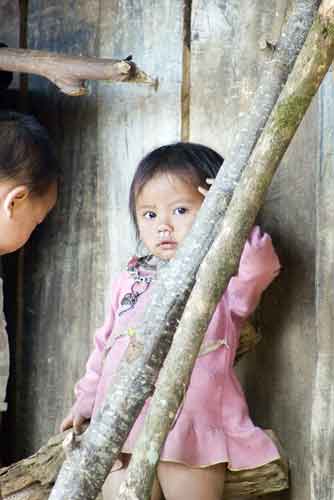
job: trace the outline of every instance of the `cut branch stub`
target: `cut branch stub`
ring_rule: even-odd
[[[127,82],[147,84],[156,86],[157,82],[140,69],[130,60],[123,60],[78,56],[73,56],[43,51],[19,49],[0,48],[0,70],[5,71],[26,73],[39,75],[45,77],[58,86],[61,91],[72,96],[78,96],[87,94],[87,89],[84,83],[87,80],[102,80],[116,82]]]

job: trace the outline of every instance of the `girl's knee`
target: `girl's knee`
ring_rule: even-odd
[[[117,500],[119,490],[121,485],[126,478],[127,473],[127,469],[130,459],[130,455],[122,455],[122,463],[123,467],[110,473],[107,477],[102,489],[102,496],[103,500]],[[162,500],[162,492],[159,483],[157,479],[155,479],[152,490],[151,500]]]
[[[102,496],[103,500],[116,500],[120,486],[126,476],[126,469],[120,469],[112,472],[108,475],[102,488]]]
[[[225,464],[218,464],[203,468],[194,468],[181,464],[169,462],[160,462],[157,473],[162,490],[166,500],[183,500],[186,492],[188,497],[194,500],[222,500],[223,491],[226,466]]]

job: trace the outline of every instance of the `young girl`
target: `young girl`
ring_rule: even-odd
[[[0,112],[0,256],[14,251],[24,245],[37,225],[42,222],[55,203],[57,195],[57,189],[58,167],[54,150],[46,131],[33,117],[13,112]],[[5,396],[9,370],[9,357],[8,344],[3,308],[2,282],[0,278],[0,413],[6,410]]]
[[[263,431],[253,425],[250,419],[244,395],[233,369],[233,364],[242,323],[252,313],[259,301],[262,292],[279,272],[279,262],[272,246],[270,237],[254,227],[244,247],[237,276],[232,278],[212,318],[203,343],[214,344],[217,348],[198,357],[184,401],[165,442],[157,472],[157,478],[151,498],[157,500],[164,496],[166,500],[182,500],[186,497],[195,500],[221,500],[226,466],[233,470],[252,469],[279,458],[276,447]],[[75,386],[76,401],[69,416],[62,422],[62,430],[72,426],[79,431],[84,419],[89,419],[103,402],[121,359],[127,348],[131,334],[142,320],[145,309],[150,300],[159,266],[173,258],[178,248],[191,227],[208,188],[207,179],[214,179],[224,159],[216,152],[204,146],[190,143],[179,143],[160,148],[150,153],[140,162],[131,185],[129,206],[138,237],[147,249],[147,256],[131,258],[127,270],[119,275],[113,286],[111,303],[104,326],[95,335],[95,348],[88,361],[85,375]],[[115,499],[149,404],[148,398],[124,445],[119,462],[107,478],[103,490],[104,500]]]

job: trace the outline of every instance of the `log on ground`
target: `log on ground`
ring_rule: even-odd
[[[46,445],[41,448],[35,454],[8,467],[0,469],[0,484],[4,500],[47,500],[65,457],[63,446],[64,441],[71,431],[59,434],[51,438]],[[280,447],[277,439],[272,431],[267,431],[280,449],[281,459],[251,470],[237,471],[227,471],[225,482],[224,500],[230,499],[241,496],[256,496],[281,491],[288,488],[288,463]]]

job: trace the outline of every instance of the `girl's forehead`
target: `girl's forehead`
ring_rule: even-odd
[[[201,196],[199,193],[190,176],[182,175],[166,172],[167,173],[162,173],[155,176],[146,182],[141,188],[136,198],[136,206],[151,202],[162,202],[166,200],[171,200],[174,198],[188,198]]]
[[[154,192],[158,190],[163,190],[172,192],[175,191],[187,191],[196,189],[193,180],[190,175],[184,174],[179,174],[167,172],[157,174],[143,184],[138,195],[139,197],[142,193],[146,193]]]

